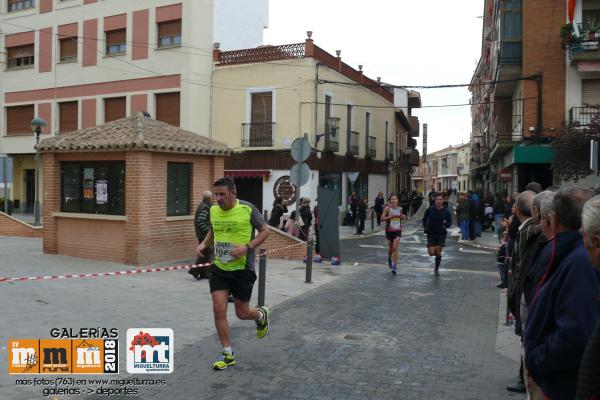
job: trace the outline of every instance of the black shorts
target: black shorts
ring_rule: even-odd
[[[392,241],[396,239],[396,238],[400,238],[402,234],[402,231],[387,231],[385,232],[386,238],[387,240]]]
[[[427,238],[427,247],[433,247],[438,246],[445,247],[446,236],[445,234],[439,235],[429,235],[428,233]]]
[[[211,267],[211,272],[209,282],[211,293],[220,290],[227,290],[232,294],[234,298],[244,302],[250,301],[254,283],[256,281],[257,277],[254,271],[249,269],[230,271],[226,271],[219,268],[213,264]]]

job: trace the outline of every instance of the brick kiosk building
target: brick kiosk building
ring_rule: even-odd
[[[196,206],[201,200],[202,192],[211,188],[214,181],[223,175],[224,158],[230,154],[229,148],[221,143],[139,114],[95,127],[79,130],[44,140],[39,145],[44,171],[43,214],[44,225],[43,246],[44,253],[58,254],[138,265],[192,258],[196,244],[193,222],[193,216]]]

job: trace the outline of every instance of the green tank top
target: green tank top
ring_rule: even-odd
[[[212,226],[215,254],[214,264],[219,268],[226,271],[245,270],[247,255],[237,258],[231,257],[231,251],[236,247],[246,245],[251,241],[254,228],[251,223],[252,208],[248,205],[242,204],[237,200],[236,204],[232,209],[225,211],[218,206],[214,206],[210,208],[210,221]]]

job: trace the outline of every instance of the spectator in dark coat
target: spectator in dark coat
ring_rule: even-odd
[[[554,236],[550,261],[542,279],[529,306],[529,313],[524,332],[524,351],[525,365],[528,371],[528,391],[532,397],[541,396],[552,399],[571,399],[575,397],[578,371],[586,345],[591,337],[600,316],[600,273],[594,268],[579,232],[583,205],[594,194],[591,190],[572,185],[559,189],[552,202],[552,231]]]
[[[385,199],[382,191],[380,191],[374,202],[374,206],[373,208],[376,214],[377,221],[377,225],[380,226],[381,224],[381,215],[382,215],[385,203]]]
[[[600,399],[600,320],[599,318],[591,338],[586,347],[581,363],[578,376],[576,398],[581,400]],[[596,269],[600,271],[600,196],[596,196],[587,202],[584,207],[582,214],[582,232],[585,246]]]
[[[278,197],[274,200],[273,207],[269,221],[269,225],[274,227],[280,229],[281,223],[281,218],[283,214],[288,212],[287,207],[283,205],[283,197]]]
[[[357,212],[359,203],[359,199],[354,191],[353,191],[349,197],[348,200],[348,204],[350,207],[350,211],[352,215],[352,221],[351,226],[354,226],[356,222],[357,216]]]
[[[357,228],[356,235],[364,235],[365,223],[367,213],[368,205],[368,201],[367,197],[364,197],[359,203],[358,207]]]
[[[504,215],[505,211],[505,204],[501,197],[499,193],[496,193],[493,202],[494,223],[496,234],[499,240],[500,240],[503,232],[502,219]]]
[[[310,199],[304,198],[301,203],[300,210],[299,208],[300,217],[303,223],[300,229],[300,234],[299,238],[302,240],[307,241],[309,236],[310,228],[312,221],[312,215],[310,207]]]

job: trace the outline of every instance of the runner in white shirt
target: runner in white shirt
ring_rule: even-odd
[[[386,206],[381,217],[381,220],[386,222],[386,238],[388,242],[388,266],[391,270],[392,274],[396,274],[398,255],[398,246],[402,231],[402,220],[407,218],[402,209],[398,204],[398,198],[395,194],[391,194],[389,201],[389,205]]]

